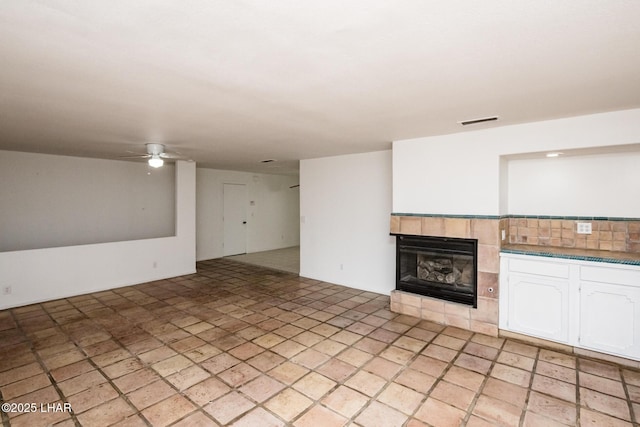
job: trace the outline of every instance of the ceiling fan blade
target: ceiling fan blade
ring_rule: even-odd
[[[171,153],[163,152],[165,153],[160,153],[159,156],[164,159],[173,159],[175,160],[186,159],[177,153]]]
[[[150,158],[151,156],[147,154],[148,155],[143,155],[125,156],[118,156],[119,158],[124,159],[143,159]]]

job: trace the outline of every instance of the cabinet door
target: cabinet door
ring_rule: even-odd
[[[569,341],[569,280],[552,279],[540,276],[519,274],[510,274],[508,280],[509,291],[508,302],[509,306],[508,323],[509,330],[564,343]]]
[[[580,297],[580,333],[579,344],[583,347],[636,359],[640,358],[640,289],[634,287],[604,283],[588,282],[582,282]]]

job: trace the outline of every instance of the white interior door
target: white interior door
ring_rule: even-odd
[[[246,209],[247,201],[246,186],[243,184],[224,184],[223,191],[223,213],[224,233],[223,252],[224,256],[242,254],[246,253]]]

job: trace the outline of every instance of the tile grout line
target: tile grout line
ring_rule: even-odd
[[[490,375],[494,368],[497,363],[499,357],[507,343],[507,339],[504,339],[494,360],[491,361],[491,365],[488,370],[486,374],[483,374],[484,378],[479,388],[475,393],[474,397],[470,403],[464,418],[463,417],[462,424],[466,425],[473,414],[473,410],[477,404],[488,381],[491,377]],[[493,422],[490,420],[486,420],[485,418],[478,415],[478,417],[489,422]],[[475,336],[478,333],[474,333]]]
[[[448,363],[446,367],[427,392],[425,397],[422,401],[420,406],[413,413],[417,413],[420,408],[431,396],[431,394],[435,389],[444,379],[444,378],[451,368],[455,366],[455,362],[463,352],[463,350],[475,334],[473,333],[465,340],[465,344],[460,347],[455,356]],[[477,399],[476,395],[479,394],[476,392],[465,413],[465,415],[461,421],[461,425],[464,425],[470,416],[471,409]],[[432,341],[446,330],[448,326],[444,325],[443,329]],[[450,406],[455,407],[446,402],[442,402],[440,399],[432,398],[438,401],[446,404]]]
[[[8,415],[4,410],[0,410],[0,420],[2,421],[2,425],[5,426],[10,426],[10,419]],[[10,311],[9,309],[9,314],[11,318],[14,323],[16,330],[18,326],[15,319],[14,314],[11,309]],[[5,401],[2,393],[1,386],[0,388],[0,402],[4,403]],[[13,368],[8,368],[11,369]]]
[[[322,398],[328,397],[332,392],[336,390],[341,386],[347,387],[349,389],[364,395],[368,398],[369,401],[375,397],[371,397],[361,392],[350,387],[345,384],[348,380],[356,376],[360,372],[368,372],[364,370],[364,363],[362,366],[358,367],[348,376],[343,379],[341,383],[336,381],[337,384],[332,389],[328,391],[320,398],[316,400],[316,403],[322,406],[335,413],[334,409],[329,408],[321,402]],[[361,351],[353,346],[370,335],[374,331],[371,331],[365,335],[361,335],[361,338],[346,347],[334,355],[332,356],[330,360],[334,358],[352,348]],[[351,416],[348,421],[353,423],[358,416],[370,405],[365,405],[362,407]],[[389,323],[399,316],[397,315],[390,319],[384,319],[388,321],[375,328],[374,330],[381,328],[385,325]],[[385,343],[386,344],[378,353],[378,355],[393,345],[390,343]],[[312,408],[312,406],[297,416],[294,420],[299,419],[307,412],[309,412]],[[382,390],[386,389],[386,386],[380,390],[373,396],[378,396],[382,391]],[[347,310],[354,310],[365,303],[359,305]],[[344,331],[348,331],[348,327],[343,327],[342,330]],[[359,320],[355,320],[352,325],[365,318]],[[329,338],[335,334],[331,335],[325,339],[331,339]],[[332,319],[326,319],[328,320],[322,323],[325,323],[327,322]],[[379,356],[373,355],[372,359]],[[374,299],[372,299],[367,302],[369,303]],[[388,383],[390,380],[384,380]],[[393,377],[394,379],[399,373]],[[325,363],[329,363],[329,360],[326,362]],[[368,315],[374,315],[373,313]],[[335,317],[340,316],[339,314]],[[373,325],[368,325],[373,327]],[[343,414],[338,414],[341,416]],[[345,363],[350,364],[343,361]],[[367,313],[362,313],[365,314]],[[389,331],[392,332],[394,331]],[[372,339],[374,338],[369,338]],[[387,360],[389,359],[384,359]]]
[[[0,412],[0,420],[2,421],[2,425],[5,426],[9,426],[9,418],[7,413],[3,410],[1,411]],[[0,402],[4,403],[5,401],[2,394],[1,389],[0,391]]]
[[[619,375],[620,375],[623,388],[627,402],[628,407],[631,421],[631,423],[638,423],[637,416],[638,416],[635,412],[632,402],[630,393],[628,389],[628,385],[624,375],[624,371],[622,367],[618,366]]]
[[[581,425],[582,412],[581,407],[581,402],[580,379],[580,368],[581,358],[576,357],[575,364],[575,378],[576,408],[576,423],[578,426]]]
[[[321,396],[313,402],[314,403],[297,415],[291,420],[291,424],[300,419],[306,414],[312,410],[316,405],[320,405],[326,408],[332,412],[337,413],[332,409],[327,407],[326,405],[322,404],[321,400],[327,397],[334,391],[338,389],[341,385],[350,389],[353,390],[351,387],[345,385],[344,383],[355,376],[357,373],[363,371],[364,365],[355,370],[348,376],[343,379],[342,382],[335,381],[336,385],[326,392]],[[325,362],[318,366],[322,366],[330,361],[334,358],[352,348],[355,343],[359,342],[370,334],[363,335],[356,341],[333,355]],[[351,416],[348,421],[355,422],[355,418],[362,412],[367,405],[365,405]],[[387,345],[379,352],[381,352],[390,347],[392,343],[387,343]],[[340,332],[337,332],[325,338],[325,340],[330,339],[334,335]],[[328,319],[324,322],[321,322],[321,324],[328,324],[327,322],[332,319]],[[388,323],[394,319],[391,319],[386,322],[383,325]],[[347,330],[347,328],[343,327],[338,329]],[[340,316],[339,314],[334,316],[334,318]],[[315,368],[310,371],[315,372]],[[360,393],[357,389],[356,392]],[[343,414],[337,414],[341,416]],[[335,325],[330,325],[335,327]],[[348,362],[343,362],[349,364]],[[357,321],[353,322],[356,323]]]
[[[536,346],[536,354],[534,360],[533,366],[531,367],[530,374],[530,378],[525,399],[521,413],[521,416],[519,426],[522,427],[524,426],[527,410],[530,398],[533,391],[533,384],[537,367],[539,361],[540,353],[540,347]]]
[[[62,401],[66,403],[69,403],[67,399],[59,387],[56,380],[53,377],[50,370],[45,364],[41,356],[35,348],[32,338],[25,332],[22,326],[16,317],[14,312],[11,309],[10,312],[16,324],[16,329],[18,329],[29,343],[29,347],[36,360],[47,376],[49,381]],[[54,323],[56,325],[56,329],[61,329],[59,324],[51,315],[42,304],[37,304],[42,310]],[[72,407],[71,413],[69,415],[76,426],[81,426],[78,420],[75,412]],[[75,341],[73,346],[76,346]]]
[[[591,409],[600,414],[604,414],[610,417],[612,417],[623,422],[629,422],[633,425],[635,423],[633,406],[624,376],[622,372],[622,365],[614,364],[620,377],[620,382],[625,394],[625,398],[629,412],[629,421],[616,415],[611,415],[613,414],[603,412],[597,409],[590,408],[586,405],[583,407],[580,402],[581,393],[580,378],[580,372],[584,372],[587,374],[612,381],[616,381],[616,380],[598,373],[591,373],[587,371],[583,371],[580,368],[581,362],[586,359],[582,357],[576,357],[576,395],[578,410],[579,411],[578,420],[579,421],[581,417],[581,413],[583,408]],[[621,399],[619,396],[615,396],[609,393],[593,389],[585,386],[586,389],[615,398]],[[596,359],[595,362],[600,363],[606,363]]]
[[[119,397],[122,397],[125,401],[134,411],[133,415],[141,413],[120,390],[114,383],[112,378],[103,371],[101,367],[94,362],[92,357],[87,354],[83,346],[81,346],[69,333],[65,334],[71,339],[74,344],[86,357],[87,362],[97,370],[115,391],[117,391]],[[121,342],[114,336],[102,325],[97,323],[94,319],[83,313],[85,317],[93,323],[99,325],[99,328],[104,331],[125,350],[131,354],[131,352],[123,346]],[[148,426],[152,425],[142,416],[143,421]],[[77,309],[73,302],[69,301],[69,299],[65,299],[66,301]],[[62,325],[56,320],[52,319],[59,326],[62,330]],[[97,406],[85,410],[84,413],[88,412]],[[76,425],[81,427],[79,420],[76,420]],[[69,379],[78,377],[83,374],[80,374]],[[75,394],[78,394],[86,390],[84,390]],[[110,400],[115,400],[116,398]],[[129,418],[126,417],[122,419]]]
[[[378,402],[377,397],[381,394],[388,388],[389,388],[394,379],[398,378],[405,370],[410,369],[410,361],[415,361],[422,353],[427,346],[432,342],[435,337],[433,337],[429,342],[425,343],[419,351],[410,359],[404,365],[399,371],[387,380],[385,379],[386,384],[372,396],[369,399],[369,404],[366,404],[353,414],[350,420],[353,423],[357,417],[363,413],[370,405],[373,401]],[[427,397],[421,400],[419,405],[408,415],[408,419],[405,423],[409,421],[418,410]],[[392,342],[393,342],[405,335],[401,335],[388,344],[379,352],[379,354],[393,346]],[[363,365],[354,372],[349,378],[355,376],[358,372],[362,371],[366,372]],[[407,414],[393,407],[392,409],[404,414]],[[415,323],[409,330],[415,327],[420,322]],[[386,324],[394,320],[392,319],[385,323]],[[382,358],[388,361],[394,363],[388,359]],[[381,356],[373,356],[376,357],[383,357]],[[351,388],[345,385],[345,387]],[[386,406],[390,406],[383,403]]]
[[[250,396],[246,395],[248,398],[255,402],[254,408],[257,407],[261,408],[277,417],[277,418],[282,419],[278,414],[273,414],[273,412],[263,406],[266,401],[270,399],[269,398],[264,402],[260,403],[256,401]],[[328,395],[340,385],[340,383],[337,383],[333,388],[329,390],[319,398],[315,400],[316,405],[317,404],[321,404],[320,400]],[[311,405],[310,407],[300,413],[290,421],[293,421],[300,418],[303,416],[312,409],[314,405]],[[246,415],[245,413],[242,413],[238,415],[238,416],[228,422],[234,422],[232,421],[237,420]],[[233,386],[232,390],[234,390],[240,393],[244,396],[245,394],[239,390],[239,387],[235,386]],[[300,333],[288,338],[286,337],[281,337],[286,339],[284,341],[291,340],[296,336],[297,336],[304,332],[300,332]],[[281,363],[276,366],[280,366],[288,361],[292,358],[285,358]],[[335,355],[333,356],[338,356],[336,355],[340,354],[350,348],[352,347],[350,345]],[[224,351],[224,353],[226,353],[243,344],[238,344],[240,345],[235,346]],[[279,306],[283,304],[279,304],[278,306],[273,307],[278,308],[283,311],[294,312],[293,310],[280,309]],[[350,310],[354,310],[354,309],[359,306],[356,306],[350,309],[346,309],[341,314],[345,312]],[[365,336],[363,336],[355,342],[359,342]],[[341,292],[340,290],[336,290],[333,294]],[[336,335],[334,334],[328,337],[325,337],[325,339],[330,339],[331,336]],[[268,316],[272,319],[276,319],[277,317],[278,316],[274,317]],[[305,331],[310,331],[309,329],[301,328]],[[266,351],[270,351],[270,350],[263,347],[265,352]],[[311,373],[315,371],[315,367],[314,369],[310,369]],[[326,323],[326,321],[324,322],[320,322],[319,325],[322,324]],[[356,371],[353,374],[348,377],[349,378],[354,375],[355,375]],[[285,388],[293,388],[290,386],[285,386]],[[302,315],[301,314],[301,318],[308,317]],[[340,314],[336,315],[333,316],[335,317],[340,316]],[[270,332],[278,334],[276,333],[278,332],[273,331]],[[241,362],[242,363],[246,363],[246,359],[245,361]],[[342,330],[346,330],[346,328],[342,328]],[[212,374],[216,377],[218,375],[214,374]],[[250,340],[246,341],[249,342],[253,342]],[[246,382],[241,385],[246,385]],[[266,293],[265,296],[269,296]],[[287,302],[283,302],[284,305]],[[262,374],[266,374],[263,371]],[[286,424],[287,422],[283,420]],[[327,319],[327,321],[329,320],[331,319]],[[358,321],[354,321],[354,323],[356,322]],[[358,293],[361,294],[362,292]],[[371,300],[367,301],[370,302]],[[271,368],[274,369],[275,367]],[[223,382],[225,382],[224,379]],[[359,304],[362,305],[364,304]],[[321,366],[323,365],[318,365]],[[229,393],[225,394],[226,395]]]
[[[162,378],[169,386],[175,390],[182,396],[190,402],[194,404],[197,409],[185,415],[181,418],[170,424],[175,424],[187,418],[195,413],[203,413],[203,415],[217,423],[217,421],[212,415],[207,412],[209,411],[204,410],[204,407],[198,404],[189,397],[179,390],[170,382],[163,376],[161,376]],[[232,386],[225,381],[219,378],[217,374],[207,370],[206,368],[202,368],[201,362],[196,362],[192,360],[187,357],[188,359],[201,369],[202,369],[211,374],[210,378],[215,378],[230,386],[230,390],[235,391],[239,393],[245,394],[240,391],[238,386]],[[220,349],[214,346],[216,348],[222,351],[220,354],[229,354],[229,351],[245,343],[242,343],[225,350]],[[193,334],[188,331],[182,327],[178,326],[171,322],[168,322],[175,325],[179,329],[183,330],[191,336],[197,337],[197,334]],[[236,417],[227,422],[230,423],[246,415],[245,413],[241,413]],[[227,330],[222,327],[224,323],[219,326],[214,326],[214,328],[222,329],[228,332]],[[180,310],[189,316],[196,316],[184,310]],[[205,379],[194,384],[189,387],[190,388],[207,380]],[[239,364],[245,363],[250,359],[245,360],[239,359],[237,360],[241,360]],[[217,400],[231,393],[229,392],[218,397]],[[206,322],[202,318],[198,317],[198,322]],[[253,407],[262,407],[262,405],[257,403]],[[238,331],[234,332],[231,332],[227,335],[231,334],[235,335]],[[206,343],[212,345],[209,341],[203,340]],[[246,383],[242,383],[241,386],[243,386],[252,380],[250,380]],[[164,345],[171,347],[171,346],[164,342]],[[253,342],[250,340],[246,340],[246,342]],[[246,396],[252,400],[251,396]],[[153,369],[150,364],[149,368]],[[182,352],[178,352],[178,354],[182,354]],[[270,349],[265,349],[266,352]],[[210,359],[208,357],[205,361]],[[265,296],[269,296],[266,293]],[[241,320],[241,318],[240,318],[236,320]],[[262,371],[261,374],[265,374]],[[247,328],[243,328],[242,330]],[[268,412],[271,413],[271,411]],[[278,415],[274,414],[276,416]],[[223,314],[225,313],[220,313]],[[229,322],[224,322],[227,323]],[[189,326],[191,325],[186,325]],[[165,360],[167,359],[162,359]]]
[[[175,387],[165,376],[160,374],[149,364],[140,359],[138,354],[133,354],[119,339],[112,335],[112,338],[116,341],[133,356],[136,360],[140,361],[143,368],[147,368],[156,373],[163,382],[178,393],[178,394],[186,399],[195,406],[195,410],[188,413],[170,424],[174,424],[196,413],[200,412],[208,418],[213,419],[210,414],[203,410],[201,411],[201,406],[197,404]],[[137,408],[121,390],[114,383],[113,386],[115,386],[119,392],[120,395],[134,408],[136,413],[141,417],[148,426],[152,427],[151,421],[149,420],[142,414],[143,410]],[[168,347],[175,351],[167,342],[160,340],[154,335],[155,338],[162,342],[164,347]],[[169,397],[161,400],[150,405],[143,409],[147,409],[169,398]],[[180,330],[184,330],[183,328],[176,325],[167,319],[167,322],[175,326]],[[156,298],[142,290],[140,292],[155,299]],[[124,298],[134,303],[136,302],[123,295]],[[190,316],[191,314],[179,309],[181,312]],[[154,316],[154,320],[159,319],[159,317],[152,313]],[[139,390],[143,387],[130,391],[133,392]],[[182,286],[178,282],[173,285]],[[196,336],[194,335],[185,330],[188,333],[193,336]],[[177,352],[177,354],[182,354],[181,352]],[[196,363],[191,360],[187,357],[191,362]],[[147,333],[149,332],[142,328]],[[136,305],[140,306],[137,302]],[[126,374],[121,376],[128,375]],[[155,363],[161,362],[159,361]]]
[[[95,367],[113,388],[117,391],[119,396],[135,411],[131,416],[138,415],[147,426],[152,427],[151,423],[142,413],[143,410],[137,408],[130,400],[127,395],[123,393],[115,383],[115,379],[112,378],[103,371],[83,349],[83,353],[87,356],[87,359],[91,365]],[[144,368],[148,368],[157,373],[150,365],[140,359],[137,354],[132,353],[126,345],[124,345],[120,339],[112,334],[107,328],[87,316],[94,324],[96,324],[110,336],[110,339],[114,341],[133,358],[139,361]],[[158,374],[159,378],[161,379],[172,388],[181,394],[164,376]],[[123,298],[141,307],[142,306],[124,295],[119,295]],[[183,417],[189,416],[198,411],[192,411]],[[149,406],[143,409],[146,409],[166,399],[164,399]],[[104,367],[107,367],[120,362],[119,360]],[[138,291],[148,296],[150,295],[142,291]],[[167,346],[166,343],[163,342],[163,346]],[[154,316],[154,320],[159,317]],[[129,418],[128,416],[123,419]],[[199,407],[199,405],[194,406]]]
[[[260,408],[264,410],[281,420],[287,425],[289,423],[280,416],[280,415],[275,413],[267,408],[264,407],[264,403],[265,403],[275,396],[270,396],[262,402],[258,402],[248,395],[239,390],[240,387],[236,386],[232,386],[231,390],[235,391],[246,397],[255,403],[254,408],[251,409],[252,412],[255,408]],[[272,333],[280,337],[284,338],[284,342],[291,340],[302,333],[304,332],[301,332],[289,338],[279,335],[274,331],[267,331],[266,330],[267,334]],[[287,358],[277,353],[273,353],[280,355],[284,359],[277,365],[268,370],[270,371],[290,361],[291,358]],[[246,413],[240,413],[235,417],[227,422],[226,424],[229,424],[240,419],[246,415]],[[303,414],[309,411],[313,406],[312,405],[304,411],[303,411],[291,420],[292,422]],[[296,390],[291,387],[295,382],[290,385],[284,384],[284,389],[291,389]],[[239,344],[238,346],[235,346],[224,351],[223,353],[226,353],[243,344]],[[267,351],[271,351],[271,347],[267,348],[261,347],[265,350],[258,354],[261,354]],[[253,380],[249,380],[249,381],[240,385],[243,386],[247,384]],[[304,377],[310,373],[305,373],[302,377],[298,378],[298,380]],[[252,358],[242,361],[239,363],[245,363]],[[261,375],[265,375],[266,372],[259,371]],[[230,393],[226,393],[226,394],[218,398],[218,399],[229,394]],[[307,332],[309,329],[300,328]],[[275,319],[275,317],[267,316],[271,319]],[[247,342],[253,342],[253,340],[247,340]],[[315,372],[312,368],[309,372]],[[280,303],[279,305],[273,307],[279,308]],[[213,374],[213,375],[217,377],[217,374]],[[220,379],[225,383],[225,380]],[[293,313],[295,311],[288,311]],[[286,311],[288,310],[280,309]],[[264,334],[260,336],[267,335]],[[274,348],[277,344],[273,346]],[[303,349],[300,353],[304,351]]]

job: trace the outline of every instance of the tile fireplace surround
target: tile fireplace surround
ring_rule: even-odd
[[[478,292],[478,309],[466,306],[395,290],[391,292],[391,311],[413,316],[438,323],[457,327],[494,336],[498,335],[499,256],[500,248],[500,231],[506,224],[501,218],[467,217],[391,215],[391,233],[399,234],[478,239],[478,276],[477,280]]]
[[[494,336],[498,336],[498,312],[500,251],[503,244],[511,250],[519,248],[537,248],[557,254],[562,253],[580,256],[592,256],[616,259],[632,258],[636,263],[640,249],[640,218],[558,217],[517,215],[495,216],[404,214],[391,214],[390,229],[392,234],[399,234],[478,239],[478,309],[395,290],[391,294],[391,309],[395,312]],[[575,229],[576,222],[591,222],[594,232],[589,236],[577,235]],[[501,230],[505,231],[505,241],[501,240]]]

